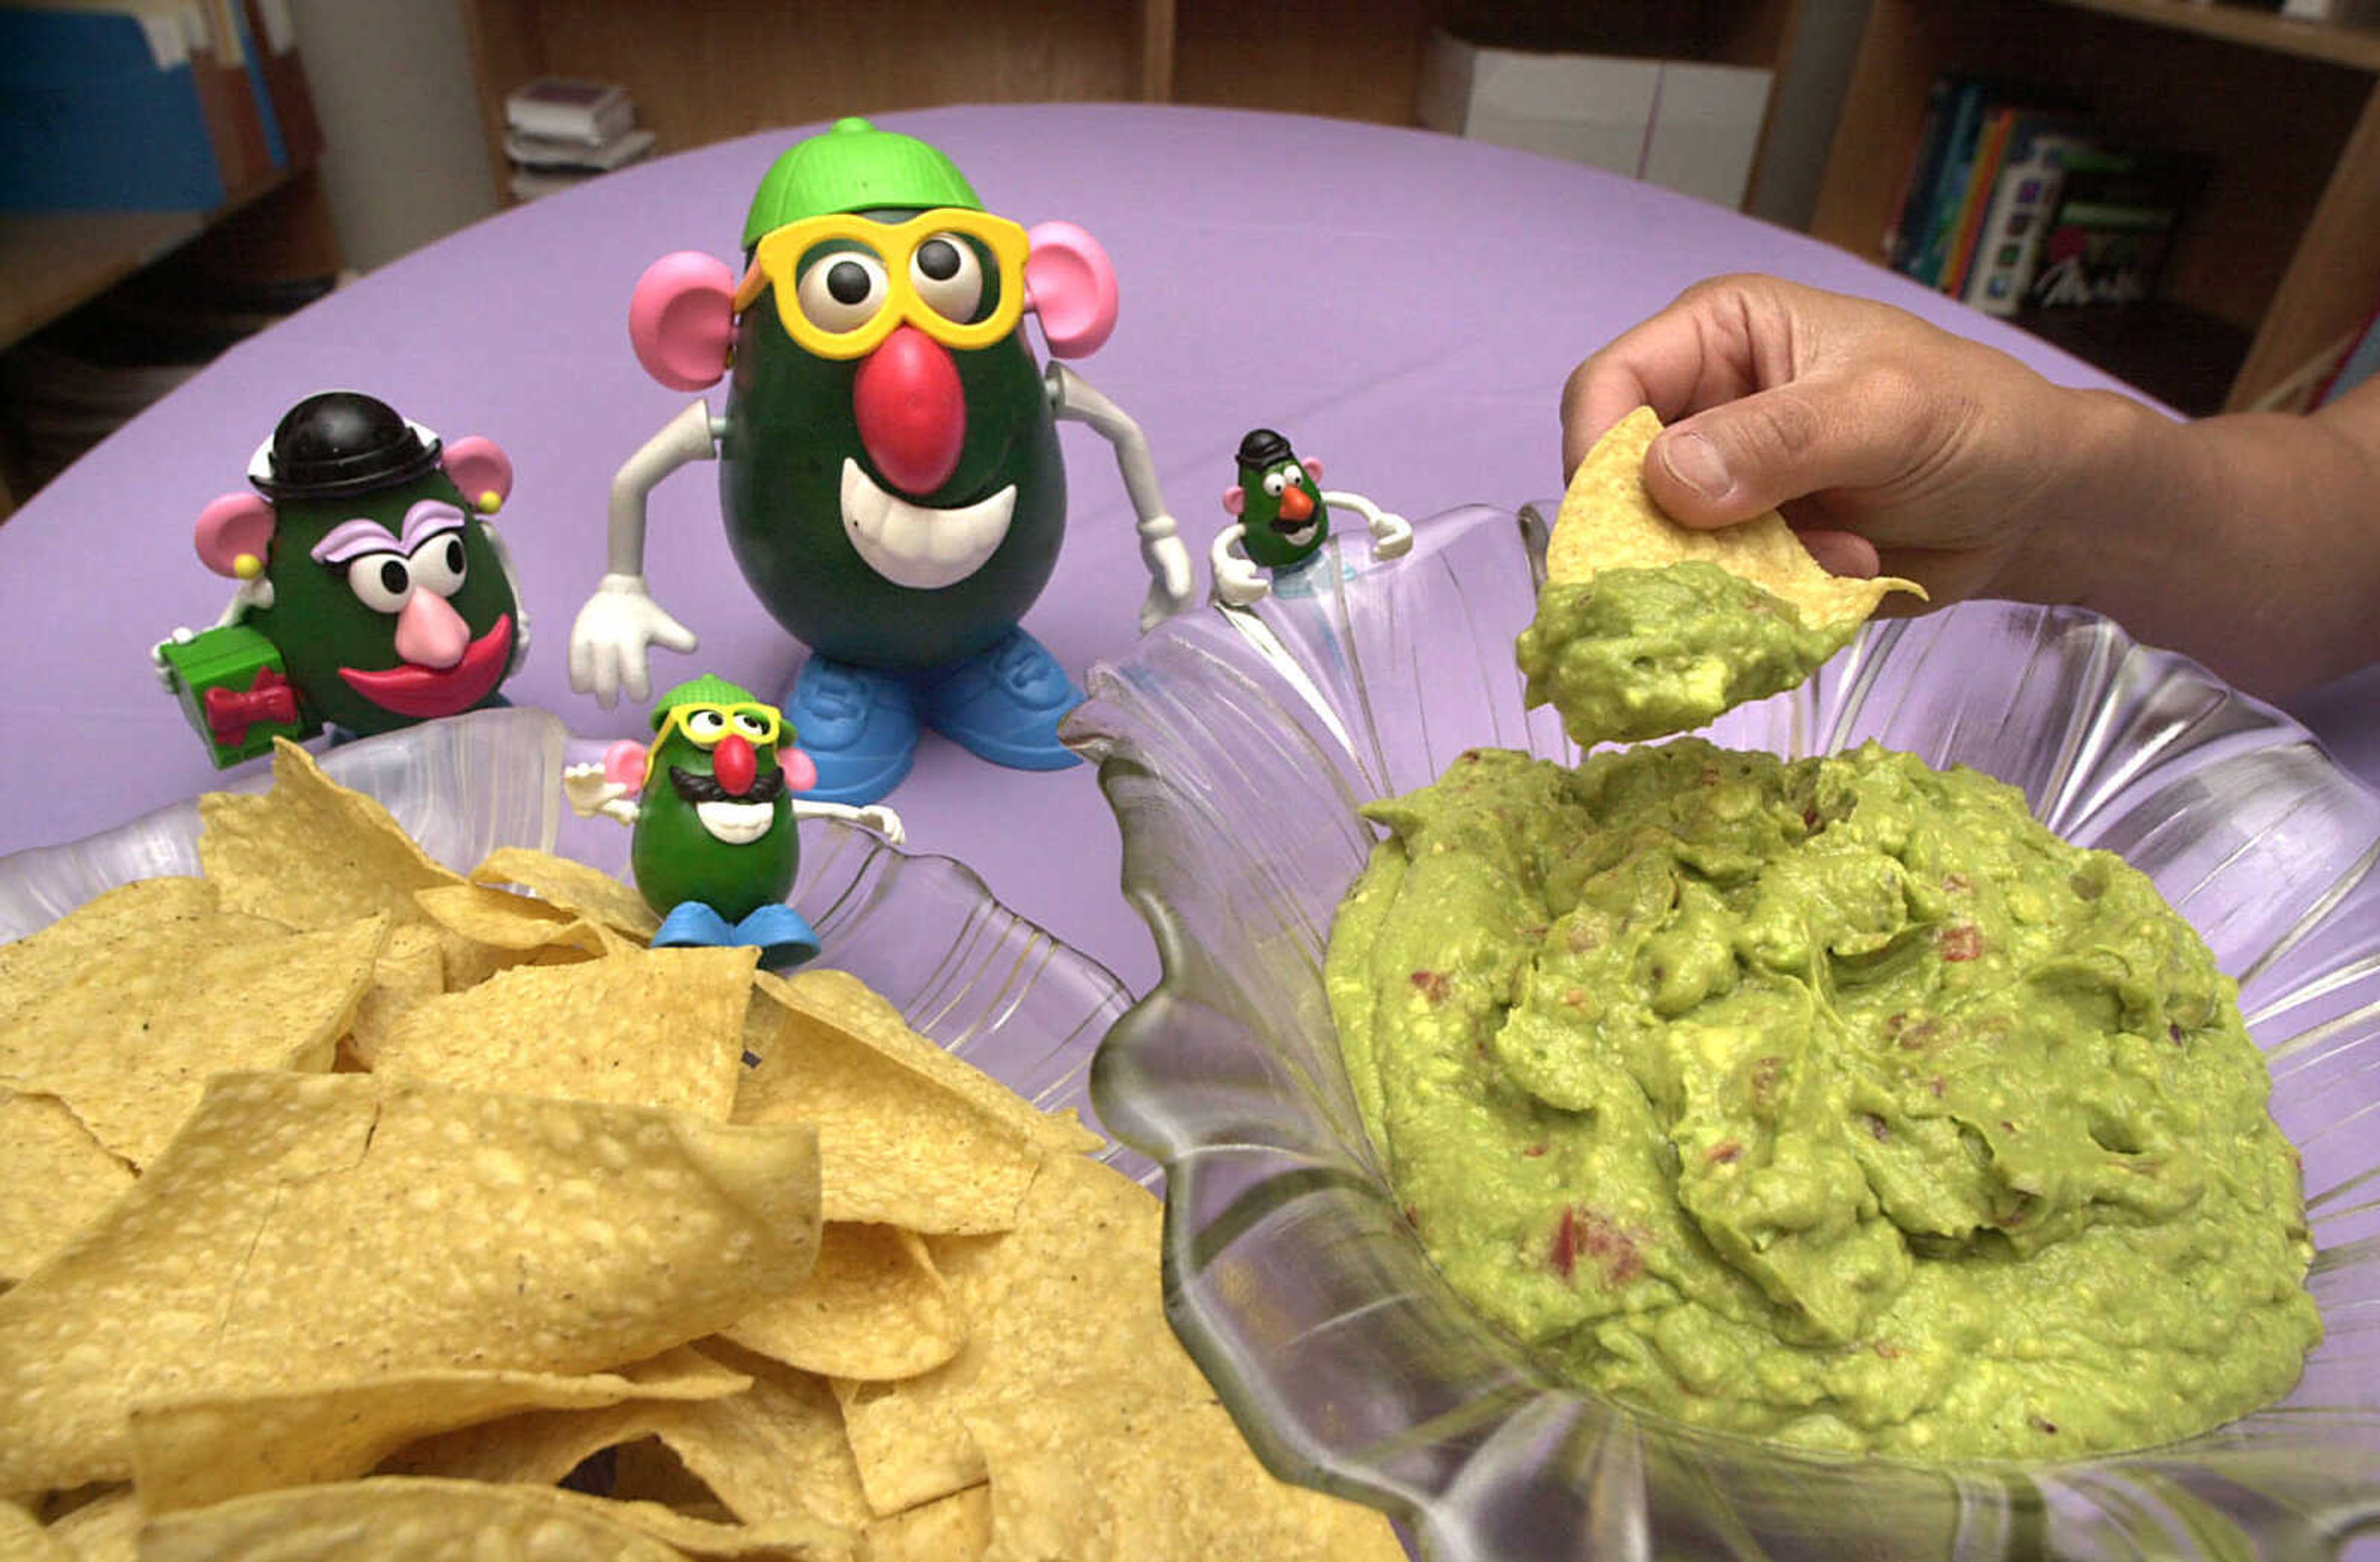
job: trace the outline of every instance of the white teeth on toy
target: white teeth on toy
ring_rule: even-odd
[[[928,591],[955,583],[976,572],[1000,546],[1011,527],[1017,492],[1014,483],[970,506],[939,509],[919,506],[892,494],[871,482],[854,458],[846,458],[842,469],[841,510],[847,533],[863,560],[874,570],[900,586]]]
[[[751,843],[767,834],[773,820],[773,804],[766,802],[704,801],[695,805],[698,822],[710,836],[723,843],[739,846]]]
[[[1315,522],[1292,531],[1281,533],[1281,539],[1295,548],[1303,548],[1309,544],[1317,535],[1319,523]]]

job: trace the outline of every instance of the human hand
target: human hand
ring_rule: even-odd
[[[1780,507],[1820,564],[1839,575],[1899,575],[1923,583],[1937,604],[1984,593],[2065,601],[2075,590],[2055,548],[2034,535],[2088,442],[2076,436],[2092,411],[2090,395],[2056,386],[2009,355],[1949,333],[1890,306],[1758,275],[1707,279],[1584,361],[1571,375],[1562,398],[1565,472],[1573,469],[1601,434],[1638,405],[1650,405],[1668,426],[1648,451],[1644,477],[1654,500],[1682,524],[1709,529]],[[1912,601],[1880,610],[1919,611]]]

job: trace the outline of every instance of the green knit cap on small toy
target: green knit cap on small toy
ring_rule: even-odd
[[[766,704],[747,689],[712,675],[707,674],[679,684],[664,693],[651,709],[650,719],[652,729],[659,732],[671,710],[686,705],[708,705]]]
[[[845,117],[826,131],[799,142],[775,159],[756,192],[744,230],[743,246],[748,250],[769,232],[808,217],[882,209],[983,208],[970,185],[946,153],[913,137],[876,129],[864,118]]]

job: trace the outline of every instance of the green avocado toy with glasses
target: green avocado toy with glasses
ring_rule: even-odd
[[[632,826],[631,872],[638,890],[662,920],[653,946],[757,946],[766,968],[787,969],[817,955],[820,943],[808,921],[787,902],[800,860],[796,822],[803,817],[839,817],[876,831],[896,846],[903,840],[902,824],[891,809],[796,800],[793,794],[814,783],[815,772],[779,710],[728,681],[706,675],[668,690],[651,711],[652,743],[614,743],[602,762],[565,767],[565,796],[581,816],[601,815]]]
[[[608,571],[575,622],[569,655],[572,685],[606,703],[647,689],[649,646],[692,651],[697,637],[654,601],[643,571],[648,493],[668,473],[694,460],[720,460],[722,509],[734,556],[760,603],[808,652],[784,703],[820,772],[808,796],[849,804],[875,801],[906,775],[923,727],[937,730],[979,756],[1016,769],[1055,769],[1079,763],[1055,731],[1082,691],[1020,621],[1051,579],[1063,536],[1066,493],[1056,421],[1084,421],[1113,444],[1151,580],[1142,624],[1191,605],[1191,563],[1162,498],[1145,437],[1132,421],[1063,365],[1038,366],[1023,323],[1033,313],[1053,359],[1079,358],[1101,346],[1116,322],[1115,273],[1100,245],[1071,223],[1025,227],[989,212],[949,156],[925,142],[848,118],[781,154],[761,181],[745,226],[740,271],[703,253],[673,253],[648,269],[630,300],[630,339],[646,370],[672,389],[704,390],[733,370],[723,415],[698,400],[623,466],[611,491]]]

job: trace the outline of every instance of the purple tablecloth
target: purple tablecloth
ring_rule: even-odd
[[[1282,429],[1342,486],[1417,519],[1466,501],[1509,506],[1560,492],[1557,396],[1578,358],[1706,275],[1753,268],[1890,300],[2014,353],[2067,384],[2113,382],[2013,329],[1803,236],[1598,171],[1426,132],[1255,113],[1126,105],[965,107],[883,117],[951,153],[992,210],[1027,224],[1060,217],[1087,226],[1113,254],[1123,292],[1120,327],[1080,372],[1144,426],[1201,577],[1240,435],[1259,423]],[[631,357],[624,320],[632,286],[652,258],[685,248],[733,258],[751,192],[772,157],[805,131],[790,128],[658,161],[497,216],[381,270],[235,349],[100,446],[0,527],[1,852],[71,839],[211,786],[216,774],[148,669],[147,646],[174,626],[212,623],[228,592],[192,555],[189,527],[208,499],[241,486],[248,458],[291,403],[319,388],[362,388],[443,434],[493,436],[516,460],[517,485],[501,520],[523,577],[535,647],[507,692],[592,738],[638,734],[645,713],[572,693],[564,655],[571,621],[604,567],[606,494],[614,469],[689,400],[646,379]],[[892,796],[917,849],[963,859],[1009,904],[1144,991],[1158,971],[1152,943],[1118,892],[1119,842],[1088,767],[1037,775],[995,769],[929,735],[911,776]],[[678,473],[654,493],[649,571],[655,595],[704,637],[695,656],[655,655],[656,688],[708,669],[773,695],[786,687],[800,653],[743,588],[720,525],[713,470]],[[1067,425],[1071,524],[1053,583],[1025,622],[1075,674],[1130,647],[1147,580],[1114,460],[1097,434]],[[2380,773],[2380,731],[2359,720],[2361,683],[2302,706],[2332,745],[2367,775]]]

